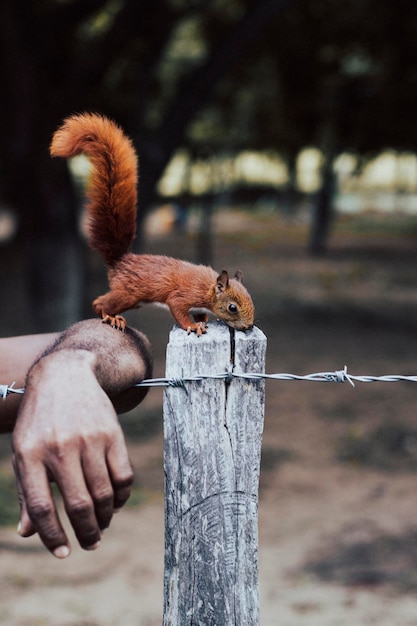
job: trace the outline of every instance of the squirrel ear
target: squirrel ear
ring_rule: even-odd
[[[221,273],[217,278],[217,282],[216,289],[217,293],[220,293],[227,289],[229,282],[229,276],[227,271],[223,269]]]
[[[243,275],[241,271],[239,270],[237,270],[234,276],[234,277],[238,282],[242,283],[243,281]]]

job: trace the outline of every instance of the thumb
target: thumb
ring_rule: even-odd
[[[20,507],[20,518],[18,523],[17,530],[18,534],[22,537],[29,537],[35,534],[36,530],[32,523],[28,514],[25,502],[19,499]]]
[[[36,530],[32,523],[28,513],[25,499],[23,491],[19,477],[15,465],[13,458],[13,465],[15,472],[19,505],[20,509],[20,515],[18,524],[17,529],[18,534],[23,537],[28,537],[34,535],[36,532]]]

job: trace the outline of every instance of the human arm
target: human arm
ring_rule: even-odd
[[[13,435],[14,466],[21,496],[20,534],[25,537],[37,532],[47,548],[58,557],[67,556],[70,548],[68,539],[60,521],[50,489],[50,481],[55,481],[62,495],[66,511],[81,546],[87,549],[97,547],[103,529],[109,525],[114,510],[121,507],[129,496],[133,477],[122,432],[116,414],[130,409],[143,399],[146,389],[131,387],[137,382],[151,375],[152,368],[149,344],[142,334],[131,329],[122,334],[96,320],[87,320],[71,327],[57,339],[31,367],[25,383],[26,393],[13,403],[20,403]],[[2,419],[3,406],[13,399],[10,395],[5,402],[0,404],[0,423],[13,422],[15,409],[7,411],[7,420]],[[8,380],[19,380],[18,369],[1,373]]]
[[[49,333],[47,334],[41,334],[12,337],[0,338],[0,384],[5,384],[10,385],[14,382],[16,388],[23,388],[28,370],[37,357],[41,354],[59,337],[60,333]],[[18,411],[22,398],[20,394],[11,394],[7,397],[7,401],[0,401],[0,433],[7,433],[12,432],[17,418]]]

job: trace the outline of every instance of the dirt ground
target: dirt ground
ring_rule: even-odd
[[[266,386],[266,407],[259,509],[261,626],[417,626],[417,430],[416,415],[417,383],[357,383],[354,389],[348,384],[270,381]],[[234,213],[222,218],[214,251],[215,267],[241,268],[256,303],[258,325],[268,337],[267,372],[308,373],[341,369],[347,364],[349,372],[356,375],[417,374],[417,229],[414,221],[373,216],[357,220],[339,219],[327,257],[313,260],[305,254],[305,226],[302,216],[297,220],[279,219],[275,214],[252,217]],[[124,508],[114,519],[96,553],[84,552],[74,543],[71,558],[61,562],[48,555],[35,538],[22,540],[12,528],[0,528],[0,624],[17,626],[152,626],[162,623],[163,544],[162,391],[153,389],[138,409],[122,418],[137,479],[136,505]],[[164,311],[130,313],[129,322],[141,327],[152,340],[156,360],[155,375],[164,375],[164,353],[171,321]],[[150,251],[193,256],[192,239],[156,237],[150,241]]]

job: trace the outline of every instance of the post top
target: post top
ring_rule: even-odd
[[[230,341],[230,337],[234,334],[236,340],[242,341],[255,340],[266,340],[266,336],[259,328],[255,326],[249,331],[239,331],[233,329],[223,322],[216,320],[209,320],[207,332],[199,337],[194,333],[188,334],[176,324],[170,332],[169,341],[170,344],[191,342],[210,343],[214,341]]]

